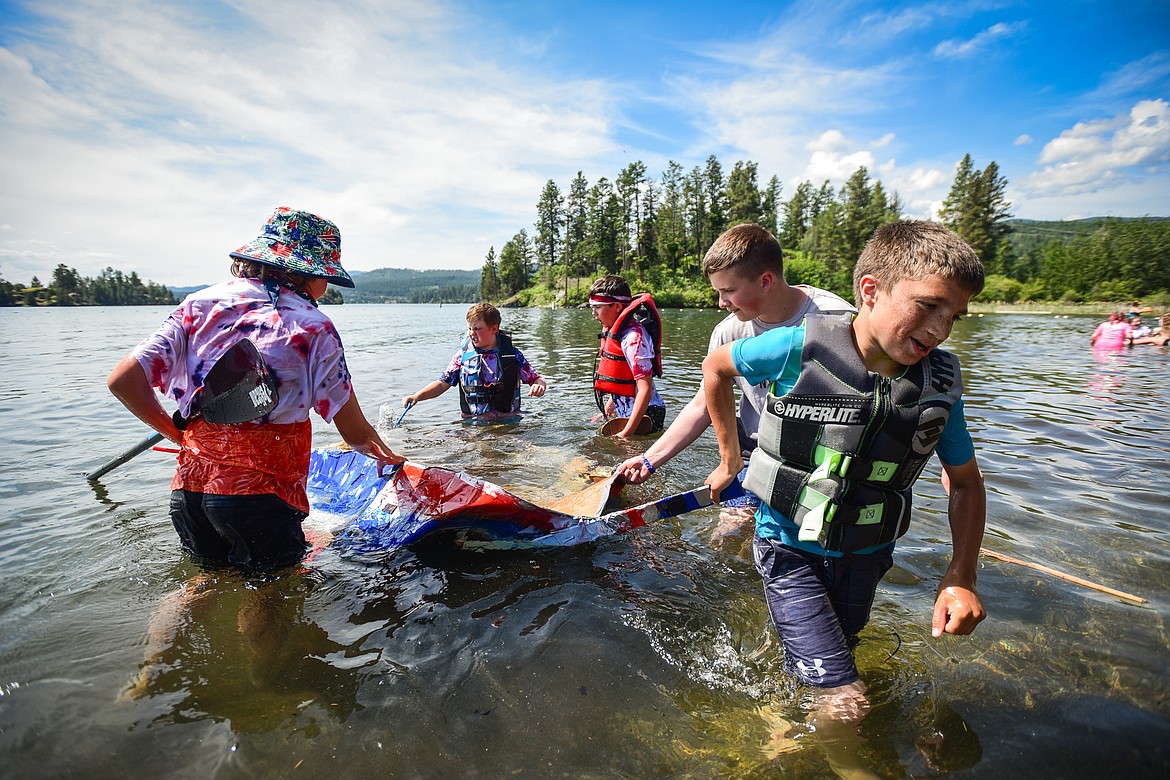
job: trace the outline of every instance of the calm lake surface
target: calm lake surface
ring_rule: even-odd
[[[750,560],[707,544],[717,513],[706,509],[584,547],[522,554],[470,554],[431,545],[358,558],[326,546],[301,568],[264,583],[200,569],[183,558],[166,510],[173,456],[149,451],[92,485],[81,477],[149,434],[105,390],[104,377],[119,358],[166,317],[167,308],[0,309],[0,775],[11,778],[462,777],[834,777],[822,749],[803,724],[803,695],[780,671],[780,652]],[[930,616],[936,584],[950,557],[937,461],[918,484],[916,522],[900,544],[857,653],[875,708],[861,727],[864,760],[882,777],[1170,777],[1170,353],[1157,346],[1104,354],[1090,350],[1091,319],[990,315],[961,322],[948,345],[963,360],[970,422],[989,490],[987,547],[1149,599],[1138,605],[1017,565],[984,558],[978,584],[990,616],[971,637],[930,638]],[[545,399],[525,399],[526,418],[518,425],[479,429],[458,423],[455,391],[414,408],[386,440],[417,463],[458,468],[539,500],[556,498],[585,487],[584,471],[612,466],[649,445],[595,437],[589,384],[598,328],[586,310],[505,310],[504,327],[550,385]],[[343,337],[360,400],[371,421],[397,419],[401,397],[437,377],[456,348],[466,306],[345,306],[328,308]],[[693,393],[708,338],[720,312],[664,311],[668,422]],[[710,432],[628,499],[645,500],[699,485],[718,459]],[[767,761],[763,705],[796,724],[788,751]],[[316,445],[338,442],[335,430],[314,417]]]

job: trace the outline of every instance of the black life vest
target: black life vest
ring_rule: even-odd
[[[474,414],[472,403],[481,406],[486,402],[492,411],[507,413],[513,412],[516,392],[520,383],[520,368],[516,350],[509,336],[500,330],[497,336],[499,378],[494,382],[487,382],[483,355],[474,348],[469,337],[464,337],[459,386],[461,411],[468,415]]]
[[[642,325],[652,340],[654,353],[652,373],[654,377],[662,377],[662,330],[661,319],[652,297],[649,293],[643,293],[633,298],[617,317],[612,327],[600,334],[601,342],[598,353],[593,382],[595,396],[599,409],[604,412],[603,393],[631,397],[636,396],[636,385],[631,368],[621,348],[621,337],[630,324],[630,319]]]
[[[800,527],[799,540],[818,543],[828,550],[849,552],[890,542],[906,533],[911,518],[912,486],[936,448],[952,408],[962,395],[962,381],[957,359],[950,353],[937,348],[898,377],[888,378],[867,370],[853,343],[849,316],[808,316],[799,376],[791,390],[782,397],[770,391],[760,422],[757,450],[753,451],[743,485]]]

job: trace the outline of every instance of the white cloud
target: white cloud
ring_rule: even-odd
[[[1031,196],[1055,196],[1094,192],[1115,188],[1132,179],[1141,179],[1144,174],[1157,171],[1170,161],[1170,105],[1164,99],[1139,101],[1126,115],[1080,122],[1045,145],[1038,160],[1044,167],[1027,178],[1022,189]]]
[[[696,125],[704,128],[707,144],[742,151],[758,162],[763,170],[799,171],[807,158],[805,151],[811,128],[820,123],[815,118],[830,116],[840,119],[863,115],[876,107],[889,73],[885,67],[877,66],[867,69],[833,69],[803,60],[798,54],[783,61],[741,74],[732,80],[681,78],[673,82],[679,101],[690,107],[702,118]]]
[[[1028,145],[1034,142],[1033,137],[1027,134],[1022,134],[1016,138],[1013,145],[1019,146],[1024,145]]]
[[[952,173],[935,167],[917,166],[907,169],[895,168],[887,174],[883,174],[883,184],[890,190],[896,192],[902,201],[904,215],[915,218],[930,219],[934,217],[948,190],[953,177]]]
[[[862,43],[865,38],[876,38],[889,39],[905,33],[927,28],[935,21],[937,11],[945,10],[940,7],[919,6],[888,11],[881,10],[867,14],[861,19],[861,24],[847,38],[852,44]]]
[[[967,40],[953,39],[941,42],[934,48],[934,54],[939,57],[953,59],[968,58],[981,53],[995,45],[998,41],[1015,36],[1024,29],[1025,24],[1021,22],[1015,23],[997,23]]]
[[[1111,104],[1118,100],[1151,94],[1162,90],[1170,74],[1170,52],[1160,51],[1146,56],[1136,61],[1128,63],[1107,74],[1099,87],[1085,96],[1085,101],[1091,104],[1099,102]]]
[[[464,19],[443,3],[358,1],[332,7],[326,15],[310,0],[244,4],[218,19],[208,5],[128,0],[120,3],[46,2],[36,8],[53,19],[52,34],[0,48],[0,82],[5,83],[5,110],[0,116],[0,207],[13,227],[0,241],[5,277],[18,280],[63,262],[90,276],[109,265],[169,284],[212,282],[227,273],[226,253],[255,234],[273,207],[282,204],[313,210],[339,223],[343,234],[343,262],[358,270],[390,265],[475,268],[488,251],[480,236],[491,235],[497,246],[532,221],[534,201],[547,178],[568,176],[613,152],[610,87],[598,81],[564,79],[500,63]]]
[[[810,180],[815,184],[827,179],[839,185],[860,167],[864,166],[872,172],[876,160],[869,149],[858,149],[855,144],[849,142],[841,132],[836,130],[828,130],[806,146],[811,154],[806,168],[800,178]]]

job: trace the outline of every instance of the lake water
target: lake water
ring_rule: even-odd
[[[13,778],[234,777],[833,777],[822,748],[803,725],[803,694],[784,676],[757,575],[747,559],[707,544],[717,513],[702,510],[584,547],[524,554],[469,554],[431,545],[358,558],[325,547],[300,569],[264,583],[200,569],[183,558],[166,510],[173,456],[148,451],[92,486],[81,477],[149,433],[105,391],[104,376],[121,356],[165,317],[165,308],[0,309],[0,775]],[[1087,346],[1095,320],[990,315],[961,322],[949,344],[963,362],[970,420],[989,491],[987,547],[1147,598],[1138,605],[1014,564],[984,559],[978,584],[990,616],[971,637],[930,638],[930,613],[937,582],[950,557],[937,464],[919,482],[916,519],[881,587],[857,656],[875,708],[860,728],[864,760],[882,777],[1165,777],[1170,771],[1170,499],[1170,353],[1154,346],[1101,355]],[[517,344],[550,384],[545,399],[525,399],[526,419],[514,426],[475,429],[458,423],[455,393],[418,405],[385,438],[416,463],[456,467],[537,499],[553,499],[584,487],[583,471],[610,466],[645,447],[595,437],[589,384],[598,328],[585,310],[514,310],[503,313]],[[465,306],[346,306],[328,308],[344,338],[359,397],[371,421],[398,417],[400,398],[438,376],[458,343]],[[693,392],[716,311],[664,311],[668,421]],[[629,498],[643,500],[699,485],[718,457],[710,432]],[[765,760],[763,707],[795,723],[788,752]],[[315,417],[315,442],[323,447],[339,437]]]

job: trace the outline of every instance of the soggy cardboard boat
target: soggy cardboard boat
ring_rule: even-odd
[[[540,538],[582,525],[580,520],[601,518],[608,503],[621,489],[613,476],[546,507],[528,501],[495,484],[461,472],[439,467],[424,467],[408,462],[388,475],[378,476],[376,462],[353,451],[313,450],[307,488],[313,510],[334,515],[343,523],[338,538],[346,544],[371,549],[391,549],[408,545],[435,531],[464,530],[479,541],[506,541],[521,545],[527,543],[543,546]],[[600,526],[585,529],[554,545],[577,544],[620,531]]]
[[[453,470],[407,463],[389,474],[379,476],[376,462],[352,451],[316,450],[311,455],[308,491],[313,510],[339,516],[342,527],[336,539],[343,544],[367,550],[387,550],[411,544],[437,531],[461,531],[465,546],[492,549],[569,546],[585,543],[712,504],[709,489],[705,486],[638,506],[605,512],[621,490],[621,482],[613,476],[544,507],[522,498],[493,483]],[[743,494],[737,482],[720,496],[725,499]]]

